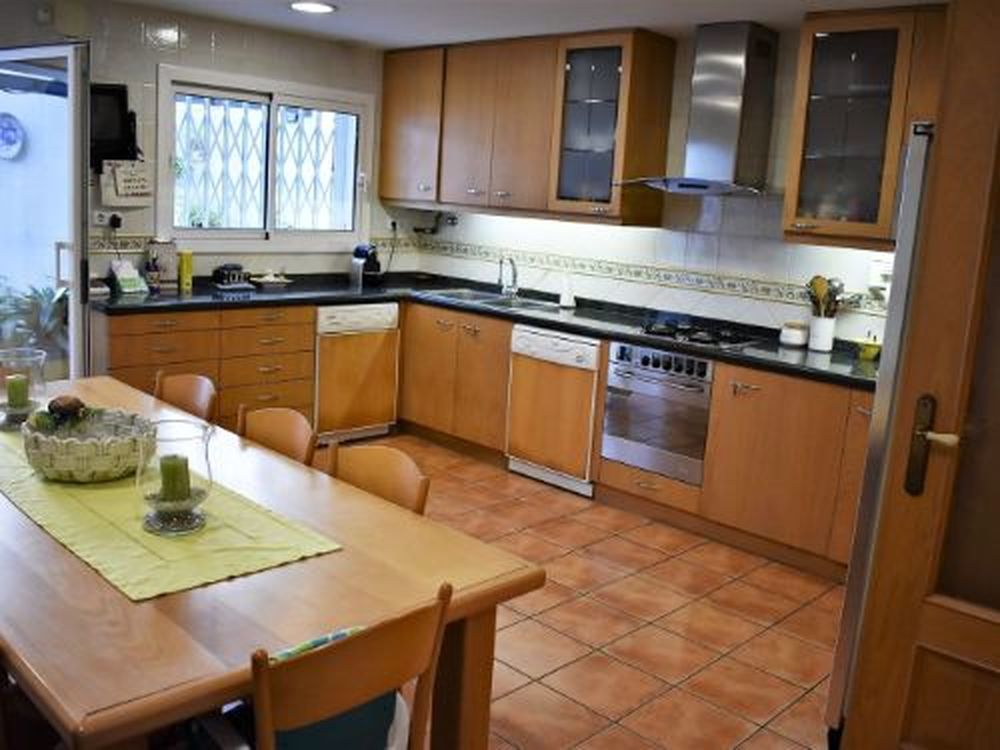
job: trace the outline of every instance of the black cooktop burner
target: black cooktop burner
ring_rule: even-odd
[[[648,323],[643,327],[643,332],[648,335],[660,337],[672,341],[693,343],[708,346],[723,348],[735,348],[744,346],[754,341],[753,337],[729,328],[717,328],[698,325],[694,325],[688,322],[674,322],[661,320]]]

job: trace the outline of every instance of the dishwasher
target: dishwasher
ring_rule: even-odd
[[[591,479],[591,461],[597,388],[600,342],[586,337],[516,324],[513,330],[511,349],[507,441],[507,454],[511,470],[589,497],[594,494]]]
[[[317,311],[315,425],[318,434],[340,441],[385,434],[396,421],[399,348],[399,307],[397,303],[374,303],[368,304],[321,307]]]

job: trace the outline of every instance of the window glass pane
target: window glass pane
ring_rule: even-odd
[[[353,231],[354,227],[359,116],[354,114],[284,105],[280,105],[277,112],[275,178],[275,229]]]
[[[176,93],[175,98],[174,204],[174,226],[181,228],[229,229],[264,229],[268,106],[264,103],[188,93]]]

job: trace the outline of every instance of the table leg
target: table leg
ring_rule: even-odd
[[[491,689],[496,622],[496,607],[448,625],[445,632],[436,679],[431,724],[431,747],[435,750],[486,750],[489,738]]]

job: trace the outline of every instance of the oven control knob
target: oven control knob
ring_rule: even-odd
[[[662,365],[662,370],[669,372],[672,368],[672,358],[668,356],[663,358]]]
[[[659,357],[657,356],[653,356],[652,361],[652,367],[657,369],[661,367],[660,366],[661,362]]]
[[[697,376],[700,378],[705,378],[707,374],[707,362],[701,361],[697,363]]]
[[[644,355],[641,359],[641,365],[645,367],[648,367],[650,363],[650,358],[648,355]]]
[[[628,350],[626,346],[619,346],[617,353],[617,359],[620,361],[626,361],[628,358]]]
[[[686,361],[685,371],[687,375],[693,375],[695,370],[695,361],[690,359]]]

